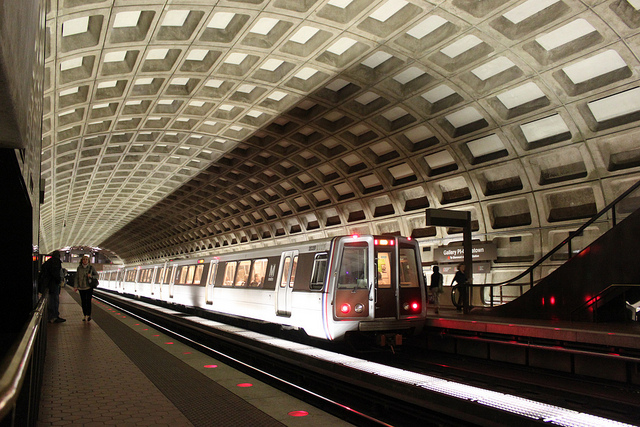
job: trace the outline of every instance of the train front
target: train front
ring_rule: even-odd
[[[376,335],[383,342],[391,336],[396,344],[403,335],[419,333],[422,329],[426,316],[426,296],[418,243],[410,238],[391,236],[362,236],[354,235],[337,239],[334,244],[328,278],[327,295],[325,306],[325,331],[329,339],[341,339],[346,335],[353,333]]]

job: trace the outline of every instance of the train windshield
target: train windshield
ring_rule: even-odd
[[[343,252],[339,275],[338,289],[368,289],[368,270],[367,266],[368,260],[368,246],[366,242],[358,242],[345,244]]]

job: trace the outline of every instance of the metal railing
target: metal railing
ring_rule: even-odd
[[[489,286],[489,293],[490,307],[494,306],[495,289],[499,288],[501,305],[504,301],[502,298],[504,287],[520,287],[520,295],[523,295],[523,287],[528,286],[529,290],[542,279],[534,280],[534,271],[555,254],[560,251],[563,247],[567,246],[568,256],[569,260],[574,255],[572,252],[572,242],[575,237],[582,236],[584,231],[609,211],[611,211],[612,228],[616,226],[618,217],[616,211],[616,207],[624,200],[640,187],[640,180],[628,189],[591,218],[578,229],[570,233],[568,237],[565,239],[523,272],[511,279],[501,282],[493,284],[485,284],[471,285],[472,287],[485,289]],[[529,283],[523,282],[513,283],[529,275]],[[512,296],[513,300],[518,296]]]
[[[591,309],[592,319],[596,323],[598,316],[598,309],[602,301],[606,303],[607,296],[612,295],[614,296],[622,293],[624,302],[628,301],[626,295],[628,291],[635,290],[640,288],[640,284],[612,284],[604,289],[599,293],[582,304],[571,312],[571,317],[584,310]],[[635,321],[637,319],[630,319]]]
[[[31,314],[31,318],[19,338],[9,350],[0,365],[2,370],[0,378],[0,427],[36,426],[38,415],[46,349],[46,315],[48,296],[48,292],[40,299],[36,308]]]

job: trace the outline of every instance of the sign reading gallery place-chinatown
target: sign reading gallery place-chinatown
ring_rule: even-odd
[[[439,263],[464,262],[464,248],[461,246],[441,246],[434,249],[434,261]],[[491,261],[497,259],[497,250],[495,244],[492,242],[485,242],[481,243],[475,242],[472,245],[472,262],[483,261]]]

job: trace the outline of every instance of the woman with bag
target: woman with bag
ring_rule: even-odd
[[[97,280],[99,276],[96,270],[89,262],[89,256],[83,256],[77,269],[77,272],[74,281],[74,290],[80,292],[83,313],[84,315],[83,321],[91,321],[91,301],[93,293],[93,286],[91,286],[93,280]]]

